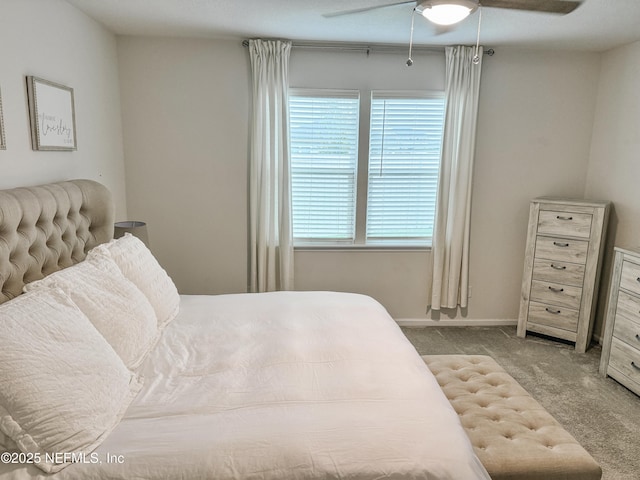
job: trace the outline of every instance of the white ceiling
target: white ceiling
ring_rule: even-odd
[[[394,2],[394,0],[114,0],[66,0],[119,35],[136,35],[197,37],[280,38],[309,41],[406,44],[409,38],[412,5],[399,5],[347,16],[327,18],[322,14]],[[583,4],[576,10],[566,16],[489,8],[483,9],[481,43],[490,47],[510,46],[601,51],[640,40],[640,0],[583,0]],[[475,44],[476,38],[478,11],[451,31],[439,34],[426,20],[416,16],[414,42],[423,45]]]

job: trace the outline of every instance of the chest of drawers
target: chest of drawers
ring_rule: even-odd
[[[600,367],[600,373],[604,376],[608,375],[615,379],[640,396],[640,249],[625,249],[616,247],[612,277],[608,303],[602,353]]]
[[[541,197],[531,201],[517,335],[524,338],[527,331],[534,332],[574,342],[577,351],[585,352],[591,339],[603,249],[609,209],[609,202],[603,202]]]

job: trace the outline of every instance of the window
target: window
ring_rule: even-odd
[[[430,240],[432,236],[435,210],[443,128],[444,100],[441,96],[420,98],[389,94],[378,94],[373,92],[371,103],[370,136],[369,146],[366,239],[368,243],[393,239],[418,243]]]
[[[374,92],[361,103],[358,91],[292,90],[290,97],[290,139],[292,186],[293,232],[295,244],[412,245],[428,245],[432,235],[443,129],[444,98],[442,94],[395,92]],[[370,141],[358,151],[359,132]],[[359,108],[369,117],[367,122],[359,122]]]
[[[312,241],[352,241],[355,234],[356,182],[359,109],[359,95],[357,91],[331,92],[331,97],[312,92],[298,91],[290,97],[290,150],[291,160],[293,235],[295,240]]]

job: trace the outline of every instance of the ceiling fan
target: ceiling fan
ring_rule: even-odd
[[[434,23],[441,25],[452,25],[461,21],[480,7],[510,9],[549,13],[566,14],[571,12],[580,6],[581,2],[572,0],[416,0],[398,1],[385,4],[325,14],[324,17],[333,17],[354,14],[392,6],[415,3],[415,11]]]

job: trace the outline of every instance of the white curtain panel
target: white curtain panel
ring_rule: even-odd
[[[290,186],[290,160],[288,138],[288,70],[291,42],[277,40],[249,40],[249,49],[252,72],[252,125],[250,145],[250,184],[249,189],[250,213],[250,290],[255,292],[293,289],[293,253]]]
[[[456,46],[446,48],[446,110],[440,174],[432,249],[432,279],[430,297],[431,309],[466,307],[468,295],[469,245],[472,180],[475,147],[477,116],[483,50],[479,51],[480,62],[475,65],[472,60],[475,53],[475,47]]]

